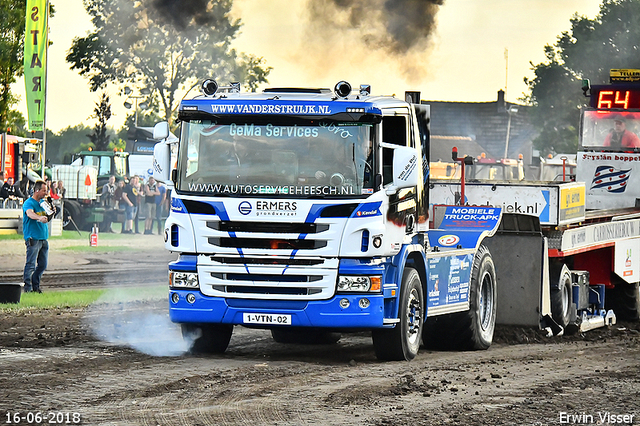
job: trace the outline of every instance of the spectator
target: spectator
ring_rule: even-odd
[[[114,208],[115,204],[115,192],[117,187],[115,181],[115,176],[110,176],[108,181],[102,188],[101,196],[101,200],[103,207],[108,208]]]
[[[156,216],[156,196],[160,195],[155,179],[151,175],[148,180],[144,187],[145,203],[145,229],[144,234],[149,235],[153,233],[153,222]]]
[[[48,256],[48,230],[47,223],[49,220],[45,208],[41,206],[41,202],[47,195],[47,184],[40,180],[35,183],[33,196],[26,201],[23,206],[23,231],[26,247],[26,259],[23,277],[25,285],[23,291],[41,293],[40,284],[41,278],[47,266]]]
[[[60,198],[58,191],[57,185],[58,185],[57,181],[53,181],[52,183],[51,181],[49,195],[53,200],[59,200]]]
[[[122,200],[124,203],[126,217],[124,230],[121,232],[129,234],[134,232],[132,230],[134,220],[137,216],[138,204],[138,189],[139,185],[137,176],[133,176],[129,182],[125,186],[123,190]]]
[[[125,185],[125,181],[123,180],[118,180],[116,186],[116,188],[114,192],[114,208],[118,209],[122,209],[124,206],[123,207],[122,202],[123,190]]]
[[[160,193],[160,195],[156,195],[155,199],[156,207],[156,216],[158,235],[162,235],[163,228],[162,223],[162,218],[164,213],[163,210],[164,205],[167,191],[165,186],[162,183],[158,182],[158,190]]]
[[[12,198],[25,198],[23,193],[21,192],[18,184],[14,184],[14,180],[13,177],[8,177],[7,181],[5,182],[0,189],[0,198],[5,199]]]
[[[136,211],[134,219],[135,229],[135,233],[139,235],[139,222],[140,208],[142,199],[143,191],[141,183],[144,179],[139,176],[136,176],[135,187],[137,191],[137,205],[138,207]]]
[[[60,180],[58,182],[58,193],[61,199],[66,198],[66,189],[63,184],[63,182],[64,181]]]
[[[57,181],[52,181],[50,184],[50,190],[48,196],[52,203],[55,208],[55,213],[56,211],[55,217],[58,219],[62,210],[62,205],[58,191],[58,185]]]
[[[115,183],[115,176],[109,176],[109,181],[103,186],[101,194],[101,201],[105,210],[104,220],[103,222],[104,232],[113,233],[112,226],[112,222],[117,219],[117,212],[115,209],[115,192],[117,187]]]

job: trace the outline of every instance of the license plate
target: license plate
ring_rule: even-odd
[[[291,325],[291,315],[270,314],[254,313],[243,313],[243,323],[248,324],[275,325]]]

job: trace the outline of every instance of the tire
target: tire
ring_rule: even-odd
[[[495,267],[490,252],[485,246],[481,245],[474,258],[471,275],[469,294],[469,311],[435,317],[429,319],[424,329],[423,336],[424,343],[427,348],[441,350],[481,350],[488,349],[492,343],[495,327],[497,308],[497,285]]]
[[[324,345],[337,343],[341,337],[341,333],[315,329],[303,329],[275,328],[270,330],[272,337],[277,343],[288,344],[313,344]]]
[[[70,200],[64,202],[63,222],[63,228],[67,230],[75,230],[74,222],[78,229],[83,230],[86,224],[83,216],[82,215],[82,210],[79,204],[75,201]],[[73,219],[73,223],[69,218],[69,215]]]
[[[630,284],[620,279],[615,281],[615,287],[607,291],[605,301],[607,308],[613,310],[618,320],[629,321],[640,321],[640,290],[639,283],[634,283]]]
[[[419,275],[415,269],[408,267],[404,270],[400,292],[398,314],[399,322],[392,329],[375,329],[372,334],[376,357],[381,360],[412,360],[417,354],[420,347],[422,330],[424,322],[425,308],[424,290]]]
[[[191,349],[191,353],[225,353],[232,335],[233,329],[233,325],[215,324],[202,324],[198,325],[192,324],[182,324],[182,332],[183,338],[187,341],[193,341]]]
[[[571,306],[573,302],[572,291],[571,273],[569,269],[566,265],[562,264],[562,266],[551,268],[550,277],[550,283],[551,287],[550,296],[552,317],[555,322],[564,328],[571,322]]]

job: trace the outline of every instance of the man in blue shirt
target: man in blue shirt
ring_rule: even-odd
[[[26,262],[24,270],[24,291],[41,293],[40,286],[40,280],[47,266],[48,256],[48,229],[47,225],[48,219],[46,210],[42,207],[40,203],[46,196],[48,191],[46,183],[40,180],[35,183],[33,195],[24,202],[23,207],[23,234],[26,246]]]

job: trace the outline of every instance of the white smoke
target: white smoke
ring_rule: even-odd
[[[184,340],[181,333],[180,326],[170,321],[168,311],[168,289],[166,285],[155,287],[144,287],[119,289],[115,288],[108,289],[99,300],[94,303],[87,311],[85,319],[93,335],[99,339],[116,345],[129,347],[146,354],[154,356],[179,356],[189,351],[192,343]]]

